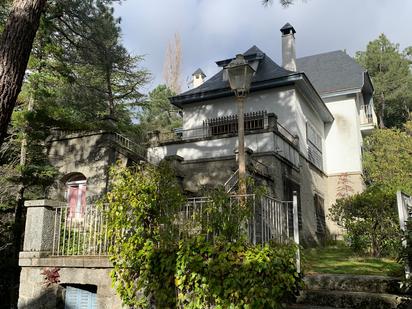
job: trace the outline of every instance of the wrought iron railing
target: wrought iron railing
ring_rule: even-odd
[[[74,212],[67,204],[55,208],[52,254],[54,256],[102,256],[107,255],[110,242],[108,236],[105,213],[104,208],[96,207],[96,205],[88,205],[82,208],[79,212]]]
[[[165,131],[159,132],[159,142],[173,142],[183,140],[187,141],[192,139],[205,138],[230,134],[237,134],[238,119],[237,115],[230,115],[228,116],[213,118],[203,121],[202,126],[189,129],[176,129],[172,131]],[[257,130],[267,129],[269,126],[269,114],[265,111],[260,111],[258,112],[245,113],[245,132],[249,132]],[[285,127],[278,123],[277,124],[277,128],[280,134],[290,142],[296,144],[296,136],[289,132]]]
[[[281,201],[269,196],[258,197],[252,193],[247,195],[234,195],[230,196],[230,206],[233,207],[235,203],[245,203],[247,207],[251,207],[251,215],[244,223],[239,225],[239,230],[243,230],[249,241],[254,244],[272,241],[283,243],[291,240],[294,236],[290,232],[290,219],[289,215],[293,210],[292,201]],[[208,222],[209,219],[207,209],[210,207],[214,207],[212,199],[208,197],[197,197],[195,198],[189,198],[187,202],[181,210],[179,221],[186,231],[189,230],[194,234],[198,234],[204,232],[209,238],[215,236],[215,231],[208,231],[205,233],[206,229],[202,226],[202,222]],[[226,215],[222,210],[222,215]]]

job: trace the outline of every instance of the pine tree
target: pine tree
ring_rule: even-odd
[[[381,34],[378,39],[369,42],[365,52],[358,52],[356,56],[357,61],[367,69],[372,79],[375,90],[374,95],[374,103],[381,128],[388,127],[401,127],[409,117],[409,112],[412,106],[412,74],[410,68],[410,60],[408,60],[408,48],[403,53],[399,51],[399,45],[391,43],[384,34]]]

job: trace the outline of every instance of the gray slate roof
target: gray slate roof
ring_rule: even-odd
[[[266,55],[257,47],[253,46],[243,54],[246,58],[251,57],[252,58],[257,55],[263,57],[254,76],[252,80],[252,88],[254,83],[261,81],[269,80],[287,76],[296,73],[287,70],[283,68],[278,65],[271,59]],[[198,87],[187,91],[173,98],[177,98],[197,93],[214,91],[222,89],[229,88],[229,82],[223,80],[223,69],[202,84]],[[217,62],[219,64],[227,62],[228,63],[231,59],[221,61]]]
[[[306,74],[311,82],[319,93],[323,94],[352,89],[360,89],[363,85],[364,74],[366,70],[356,63],[357,62],[343,51],[334,51],[332,52],[324,53],[296,59],[297,70]]]

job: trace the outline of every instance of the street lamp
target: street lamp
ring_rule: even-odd
[[[235,59],[230,62],[225,68],[227,70],[230,87],[234,92],[237,99],[238,111],[238,153],[239,175],[239,195],[246,195],[246,168],[245,159],[244,130],[244,100],[248,92],[249,92],[252,78],[255,71],[248,63],[242,54],[238,54]]]

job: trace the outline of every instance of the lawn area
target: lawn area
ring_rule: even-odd
[[[329,246],[321,248],[312,248],[303,250],[303,257],[304,255],[303,267],[306,274],[315,273],[348,274],[371,275],[396,276],[401,276],[403,271],[402,266],[398,264],[395,260],[387,258],[376,258],[360,256],[356,255],[350,248],[343,245],[337,245],[335,246]]]

